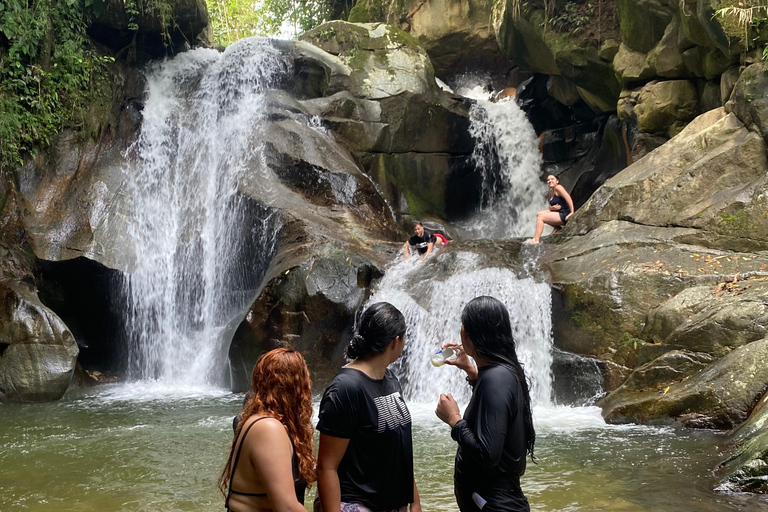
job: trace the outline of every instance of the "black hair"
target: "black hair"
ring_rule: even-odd
[[[372,305],[365,310],[357,322],[355,333],[347,349],[347,357],[354,359],[362,357],[372,353],[380,353],[384,351],[393,339],[404,334],[406,330],[405,316],[394,306],[386,302],[380,302]]]
[[[461,318],[461,322],[477,353],[487,359],[510,367],[517,377],[522,389],[524,400],[524,421],[526,437],[526,451],[535,463],[534,451],[535,433],[532,417],[532,410],[528,383],[522,366],[518,359],[508,310],[502,302],[490,296],[480,296],[468,302],[464,308]]]
[[[422,226],[423,228],[423,223],[419,221],[416,221],[414,224],[414,229],[417,226]]]

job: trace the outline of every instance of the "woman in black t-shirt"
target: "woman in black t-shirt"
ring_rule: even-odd
[[[522,367],[518,361],[508,311],[499,300],[486,296],[473,299],[465,306],[462,316],[461,338],[463,349],[458,358],[445,361],[464,370],[473,389],[472,397],[462,419],[457,403],[450,394],[441,394],[436,412],[439,418],[451,427],[451,436],[459,445],[455,462],[454,482],[456,499],[461,512],[530,512],[530,507],[520,487],[520,478],[525,472],[527,454],[533,459],[535,437],[528,386]],[[476,360],[477,369],[471,364],[468,355]],[[455,348],[459,344],[446,344]]]
[[[413,454],[410,414],[402,397],[399,381],[388,366],[399,358],[404,348],[406,325],[402,313],[389,303],[373,304],[362,314],[357,331],[347,350],[347,356],[353,360],[342,369],[325,391],[321,401],[317,428],[320,433],[318,460],[318,493],[323,512],[406,512],[409,504],[411,512],[422,512],[413,474]]]

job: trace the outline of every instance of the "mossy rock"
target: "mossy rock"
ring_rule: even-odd
[[[392,207],[401,212],[415,218],[420,218],[426,215],[433,215],[450,220],[460,218],[468,211],[472,211],[478,207],[482,199],[481,178],[474,171],[468,155],[453,155],[442,153],[429,153],[409,152],[395,154],[389,153],[366,154],[361,156],[362,165]]]
[[[400,29],[381,23],[358,24],[341,21],[331,21],[301,35],[300,39],[310,43],[337,57],[351,69],[348,88],[356,96],[373,99],[379,99],[407,92],[424,94],[438,92],[433,69],[428,56],[416,39]]]
[[[550,47],[546,44],[541,36],[541,31],[535,27],[533,22],[521,17],[516,19],[513,15],[512,0],[507,0],[499,4],[494,10],[494,24],[497,38],[500,47],[507,57],[532,71],[552,75],[559,75],[560,73],[554,54]]]
[[[677,1],[657,0],[617,0],[616,6],[622,40],[626,44],[633,50],[643,52],[648,52],[660,41],[676,10]]]
[[[758,402],[747,421],[740,425],[730,436],[730,442],[735,444],[735,448],[724,461],[719,464],[716,473],[721,479],[721,484],[717,490],[728,492],[739,492],[768,493],[768,406],[768,394],[765,394]]]
[[[734,350],[715,363],[687,379],[661,387],[636,391],[620,388],[598,402],[608,423],[644,423],[676,420],[689,427],[702,428],[730,429],[746,420],[755,403],[763,393],[768,376],[768,339],[761,339]]]
[[[730,99],[726,104],[726,111],[734,113],[750,130],[758,131],[764,139],[768,141],[768,72],[764,63],[758,63],[747,67],[740,75],[733,89]]]
[[[512,0],[498,4],[494,9],[494,25],[499,46],[511,60],[532,71],[552,75],[561,75],[586,92],[586,96],[593,99],[589,104],[595,106],[598,111],[606,111],[605,106],[613,107],[618,99],[621,88],[611,64],[602,59],[597,44],[586,40],[570,33],[561,33],[549,28],[544,30],[543,10],[533,10],[520,17],[515,16]]]

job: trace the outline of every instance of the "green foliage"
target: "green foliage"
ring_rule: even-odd
[[[586,2],[581,4],[570,2],[566,2],[556,10],[549,21],[549,26],[555,31],[561,33],[568,33],[576,35],[589,23],[594,14],[594,9],[591,2]]]
[[[745,51],[748,51],[754,39],[765,43],[765,38],[761,38],[761,32],[764,32],[768,23],[768,1],[764,0],[741,0],[735,5],[725,6],[717,10],[713,16],[719,17],[724,29],[729,32],[735,31],[727,29],[734,29],[739,32],[743,31],[742,37],[742,41]],[[764,44],[763,55],[763,61],[768,57],[768,45]]]
[[[206,0],[216,43],[225,46],[241,38],[252,36],[272,36],[287,32],[295,34],[311,29],[329,20],[345,17],[355,2],[352,0]]]
[[[94,50],[86,33],[88,15],[101,5],[91,1],[87,7],[81,0],[0,0],[0,170],[6,172],[22,163],[23,154],[47,146],[62,127],[83,122],[83,116],[90,99],[106,77],[106,64],[114,59],[99,54]]]

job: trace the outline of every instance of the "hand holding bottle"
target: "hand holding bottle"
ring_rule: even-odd
[[[477,369],[472,363],[469,356],[465,352],[460,344],[451,342],[452,343],[447,343],[442,346],[443,350],[450,348],[455,351],[458,350],[458,355],[454,358],[445,360],[445,364],[456,366],[465,372],[470,380],[475,380],[477,377]]]

